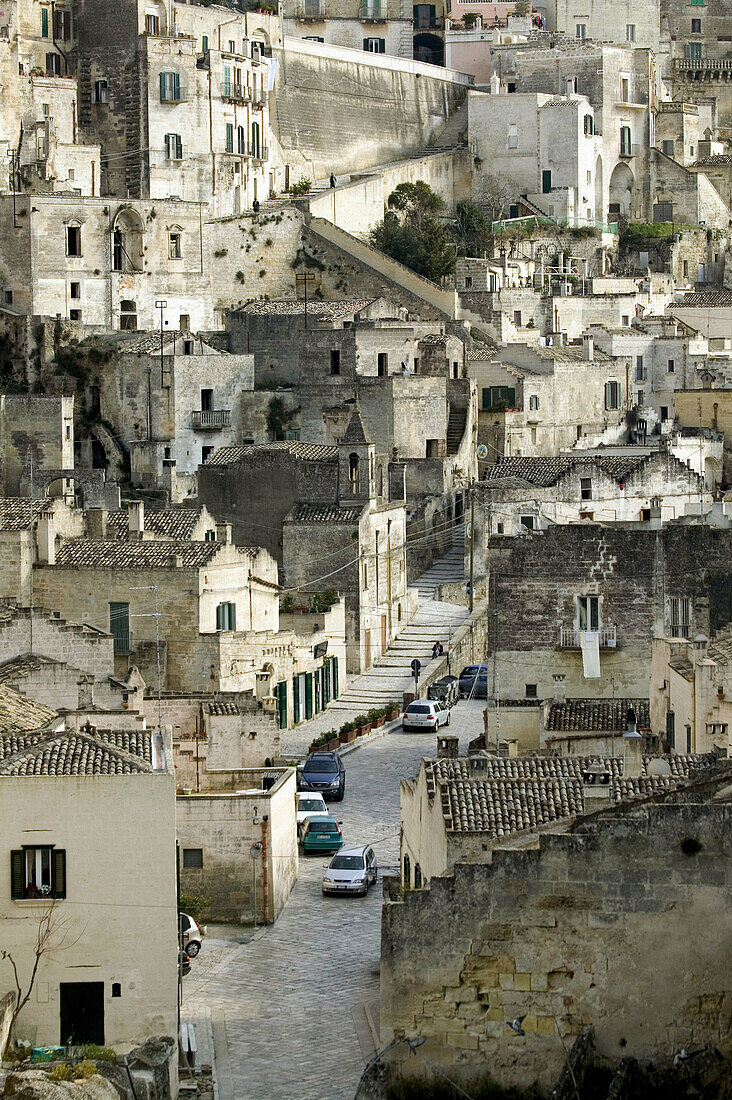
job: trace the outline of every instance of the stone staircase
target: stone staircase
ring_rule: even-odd
[[[466,144],[468,125],[468,106],[466,100],[452,116],[433,143],[432,148],[446,149]]]
[[[465,432],[466,421],[467,417],[467,409],[457,407],[450,405],[447,429],[446,448],[448,456],[457,454]]]
[[[436,590],[439,585],[464,581],[464,553],[461,529],[459,529],[459,541],[452,546],[446,555],[433,564],[415,583],[421,601],[428,600],[434,600]]]

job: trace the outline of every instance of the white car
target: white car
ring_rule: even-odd
[[[301,826],[305,818],[312,817],[330,816],[330,812],[322,795],[318,793],[304,792],[296,794],[296,809],[297,831],[299,838]]]
[[[375,853],[369,844],[357,847],[343,848],[331,859],[322,881],[322,895],[353,894],[366,896],[369,886],[376,883],[378,871]]]
[[[187,914],[180,912],[179,916],[181,936],[181,943],[183,951],[190,957],[196,957],[200,951],[202,943],[202,936],[200,928],[194,920]]]
[[[450,724],[450,710],[442,701],[432,700],[416,700],[408,705],[403,715],[402,726],[403,730],[435,731],[441,726]]]

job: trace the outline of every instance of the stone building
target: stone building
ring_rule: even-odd
[[[216,216],[236,214],[275,191],[274,178],[270,179],[269,97],[276,73],[270,48],[281,40],[279,16],[256,12],[232,14],[229,8],[130,0],[112,11],[103,0],[83,0],[78,15],[80,127],[102,144],[105,155],[101,194],[163,200],[176,196],[185,202],[205,203]]]
[[[720,388],[700,389],[696,388],[677,392],[675,396],[676,416],[679,422],[687,431],[701,433],[707,430],[723,436],[723,458],[722,485],[729,486],[732,482],[732,388]]]
[[[53,487],[54,495],[62,495],[67,488],[67,479],[57,478],[49,483],[49,472],[71,472],[74,467],[74,396],[47,396],[16,394],[0,394],[0,484],[3,496],[17,496],[30,493],[32,477],[36,492],[45,485]]]
[[[295,810],[296,773],[294,768],[249,769],[220,771],[209,777],[212,787],[204,794],[178,794],[176,808],[177,837],[181,852],[181,886],[186,892],[211,898],[210,919],[238,923],[272,924],[281,912],[298,877],[298,849]],[[254,860],[251,854],[252,843],[262,844],[261,856]]]
[[[614,804],[606,812],[557,822],[538,832],[504,838],[479,862],[457,862],[452,873],[431,880],[427,888],[403,890],[395,879],[387,881],[382,919],[381,996],[381,1040],[385,1045],[401,1035],[421,1037],[426,1063],[399,1043],[389,1058],[386,1081],[394,1085],[407,1078],[413,1085],[438,1069],[472,1094],[487,1084],[499,1089],[551,1091],[565,1066],[566,1050],[584,1026],[592,1025],[598,1054],[613,1074],[622,1058],[668,1062],[673,1052],[716,1046],[725,1040],[730,992],[726,961],[732,948],[727,924],[721,937],[716,921],[709,935],[689,935],[690,929],[704,930],[710,912],[723,913],[728,903],[727,863],[732,813],[723,793],[730,776],[727,764],[716,778],[701,777],[677,789],[661,790],[638,803]],[[518,1030],[507,1025],[518,1018]]]
[[[519,538],[497,534],[487,542],[488,581],[491,604],[487,642],[488,695],[512,698],[524,697],[527,683],[535,684],[538,698],[553,698],[555,677],[563,675],[566,697],[646,697],[650,675],[652,640],[656,634],[712,635],[730,623],[730,532],[697,523],[669,523],[655,531],[647,525],[557,525],[540,532],[527,532]],[[593,636],[587,645],[597,647],[591,664],[581,648],[587,631]]]
[[[554,10],[554,20],[551,29],[580,40],[589,39],[619,45],[652,50],[658,57],[669,53],[670,45],[667,27],[662,25],[660,0],[646,0],[640,5],[624,0],[620,5],[614,4],[609,0],[594,0],[583,7],[570,0],[557,0]]]
[[[577,451],[552,458],[530,457],[501,458],[485,469],[480,487],[483,509],[480,523],[476,520],[476,538],[480,546],[484,538],[496,534],[520,534],[527,529],[542,529],[557,524],[588,522],[615,523],[640,521],[649,522],[652,518],[671,520],[683,515],[690,504],[711,503],[711,492],[705,490],[703,478],[670,452],[650,451],[620,455]]]
[[[175,842],[175,798],[172,765],[160,736],[149,731],[87,726],[65,730],[63,721],[39,730],[37,720],[22,733],[11,733],[0,723],[0,852],[3,946],[14,958],[22,975],[32,968],[39,921],[50,920],[54,948],[41,958],[34,992],[19,1017],[16,1035],[36,1046],[63,1046],[70,1040],[127,1049],[154,1036],[168,1036],[176,1052],[178,984]],[[7,961],[0,968],[0,987],[5,991],[13,985]],[[177,1072],[176,1053],[169,1064],[174,1091]]]
[[[651,700],[651,723],[654,730],[662,734],[671,748],[681,752],[693,745],[700,751],[716,751],[723,755],[730,752],[732,727],[732,633],[728,627],[714,635],[711,641],[702,633],[694,635],[690,629],[685,637],[654,637],[650,690]]]
[[[550,753],[564,757],[593,756],[614,758],[623,751],[623,739],[628,727],[628,714],[632,707],[639,734],[650,744],[651,725],[648,699],[570,699],[556,698],[544,704],[542,718],[542,746]],[[673,760],[673,768],[683,768],[687,762],[685,756]],[[652,776],[653,772],[648,770],[649,760],[645,761],[645,775]],[[673,752],[674,746],[668,746]]]
[[[287,0],[283,12],[283,27],[285,34],[301,39],[362,50],[375,54],[387,54],[411,59],[413,55],[413,18],[411,9],[400,0],[369,0],[365,3],[355,0],[339,0],[327,4],[320,0]]]

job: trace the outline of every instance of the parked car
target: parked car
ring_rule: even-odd
[[[409,704],[403,714],[402,730],[436,731],[441,725],[450,725],[450,710],[444,703],[433,700],[418,700]]]
[[[460,672],[459,683],[460,697],[487,698],[487,665],[471,665],[466,667]]]
[[[190,957],[196,957],[200,951],[202,943],[202,935],[199,927],[192,917],[182,912],[179,915],[181,938],[181,946]]]
[[[431,683],[428,689],[428,698],[432,700],[437,700],[443,702],[446,706],[451,707],[457,702],[460,696],[458,678],[454,676],[445,676]]]
[[[301,826],[306,817],[329,816],[329,812],[322,794],[318,794],[306,792],[296,794],[296,816],[298,837],[299,839]]]
[[[331,859],[322,881],[322,895],[352,894],[366,895],[370,886],[376,883],[378,870],[375,853],[369,844],[343,849]]]
[[[327,851],[331,852],[338,851],[343,845],[343,839],[340,825],[335,818],[330,816],[317,816],[312,818],[306,817],[301,826],[300,834],[303,852],[318,851]]]
[[[298,790],[303,791],[321,793],[324,798],[333,798],[339,801],[343,799],[346,783],[344,766],[340,756],[337,751],[317,751],[310,754],[298,774]]]

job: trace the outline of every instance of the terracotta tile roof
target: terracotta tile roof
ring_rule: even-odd
[[[63,662],[36,654],[28,654],[3,662],[0,666],[0,684],[12,684],[36,671],[41,668],[52,666],[61,666]]]
[[[521,780],[492,783],[478,781],[466,782],[456,780],[446,785],[448,808],[442,803],[447,828],[465,832],[487,832],[495,838],[520,830],[532,828],[565,817],[581,813],[583,808],[582,783],[576,780],[546,782]]]
[[[725,290],[706,291],[691,293],[686,295],[682,301],[674,304],[681,307],[693,306],[716,307],[728,307],[732,306],[732,291],[724,289]],[[669,307],[673,311],[673,305]]]
[[[448,342],[449,336],[445,333],[430,333],[418,339],[418,344],[432,346],[444,346]]]
[[[714,154],[700,158],[695,162],[694,166],[699,167],[710,167],[732,165],[732,154]]]
[[[297,503],[285,519],[285,523],[324,523],[348,525],[353,525],[358,523],[363,512],[363,506],[340,506],[336,504],[319,504]]]
[[[607,456],[578,452],[572,455],[548,457],[513,456],[503,457],[493,465],[486,467],[483,476],[483,481],[495,481],[508,478],[519,479],[537,486],[548,487],[554,484],[574,466],[580,463],[584,465],[593,465],[617,481],[623,480],[650,461],[651,455],[647,454],[621,455],[611,455]]]
[[[31,505],[33,509],[33,520],[37,521],[39,515],[44,507],[48,507],[49,503],[47,499],[35,498],[32,502],[28,499],[17,497],[0,498],[0,530],[7,531],[17,531],[29,529],[31,521]]]
[[[627,726],[627,713],[630,706],[634,707],[638,729],[650,729],[649,701],[645,699],[621,699],[573,699],[562,702],[557,702],[550,705],[546,722],[547,732],[594,731],[625,731]]]
[[[238,704],[231,702],[227,702],[213,701],[208,703],[204,704],[204,710],[209,714],[213,716],[232,715],[237,715],[241,713]]]
[[[308,443],[297,441],[280,441],[275,443],[225,447],[218,449],[208,461],[208,465],[223,465],[234,464],[251,460],[255,461],[259,457],[281,452],[290,454],[304,461],[317,462],[331,462],[337,460],[338,454],[338,445]]]
[[[165,539],[180,540],[190,540],[195,526],[201,515],[201,509],[175,508],[155,511],[144,511],[144,525],[146,530]],[[129,539],[128,514],[126,509],[109,511],[107,520],[109,536],[121,540]]]
[[[66,539],[56,553],[56,565],[48,568],[105,569],[200,568],[208,564],[221,548],[222,544],[215,542],[166,541],[158,540],[143,542],[106,540]],[[239,547],[239,553],[252,558],[256,555],[256,548]]]
[[[307,302],[308,316],[318,320],[337,320],[361,311],[377,299],[373,298],[365,299],[361,298],[325,302],[311,299]],[[266,300],[251,301],[236,312],[257,316],[291,316],[304,315],[305,303],[302,299]]]
[[[0,685],[0,735],[37,729],[58,715],[56,711],[44,705],[21,695],[5,685]]]
[[[719,633],[712,639],[705,655],[720,664],[727,664],[732,663],[732,628]]]
[[[475,361],[490,361],[496,358],[498,349],[494,348],[476,347],[467,353],[468,360]]]
[[[153,771],[150,731],[100,731],[88,726],[79,730],[64,731],[46,734],[0,757],[0,777],[100,775],[146,773]]]

